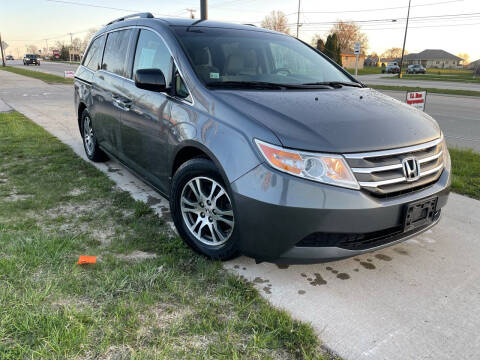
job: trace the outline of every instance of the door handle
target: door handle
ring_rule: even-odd
[[[133,102],[127,99],[122,99],[121,97],[114,95],[112,95],[113,103],[113,105],[120,109],[125,111],[129,111],[131,107],[132,103]]]

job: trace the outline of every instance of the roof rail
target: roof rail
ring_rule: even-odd
[[[256,27],[256,25],[249,23],[244,23],[246,24],[242,24],[244,25]]]
[[[108,23],[107,25],[110,25],[117,22],[123,21],[127,19],[136,17],[145,18],[154,18],[153,14],[152,14],[149,12],[146,12],[142,13],[137,13],[125,16],[114,20]]]

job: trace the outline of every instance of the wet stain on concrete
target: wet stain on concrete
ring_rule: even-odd
[[[376,254],[375,257],[380,260],[387,261],[391,261],[392,259],[391,257],[383,254]]]
[[[357,268],[354,269],[355,272],[359,272],[359,269]]]
[[[309,278],[308,276],[307,281],[312,281],[313,280],[310,276]]]
[[[303,295],[307,292],[304,290],[298,290],[298,294],[301,295]]]
[[[154,197],[150,195],[149,195],[147,199],[146,205],[147,204],[148,206],[152,206],[160,203],[161,201],[161,199]]]
[[[234,267],[235,269],[239,269],[241,267],[239,265],[235,265]]]
[[[332,269],[329,265],[328,267],[327,265],[326,270],[331,271]]]
[[[408,251],[404,250],[406,249],[400,248],[393,248],[393,250],[399,254],[403,255],[407,255],[409,254]]]
[[[289,267],[289,265],[285,264],[276,264],[276,266],[280,269],[288,269]]]
[[[372,270],[376,268],[372,263],[366,262],[362,262],[361,260],[360,265],[362,265],[365,269]]]
[[[362,261],[358,258],[354,258],[355,261],[359,262]]]
[[[372,262],[372,259],[368,258],[367,260],[368,262]]]
[[[338,278],[342,280],[345,280],[350,279],[350,275],[346,273],[340,273],[337,275],[337,279]]]
[[[243,267],[242,270],[247,270],[247,268],[245,267]]]
[[[330,271],[334,274],[338,274],[338,272],[339,271],[335,270]]]
[[[108,166],[107,171],[110,173],[120,173],[118,174],[122,175],[120,171],[122,170],[118,168],[115,168]]]
[[[271,294],[271,292],[270,287],[264,287],[263,289],[265,293],[270,294]]]
[[[307,277],[308,276],[304,273],[299,274],[303,277]]]
[[[312,281],[311,280],[310,285],[315,286],[319,285],[323,285],[327,284],[327,280],[326,282],[319,273],[314,273],[315,278],[316,279]]]
[[[260,284],[264,283],[268,283],[270,281],[267,279],[265,280],[260,277],[256,277],[253,282],[256,283]]]
[[[161,208],[162,216],[165,220],[169,221],[173,221],[169,207],[163,206]]]

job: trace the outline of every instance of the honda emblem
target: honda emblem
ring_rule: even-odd
[[[412,157],[409,157],[402,160],[402,164],[403,172],[407,182],[409,182],[416,181],[420,176],[420,166],[416,158]]]

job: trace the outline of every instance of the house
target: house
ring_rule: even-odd
[[[467,69],[477,70],[475,69],[480,68],[480,59],[477,60],[470,63],[469,64],[467,67]]]
[[[462,67],[463,59],[448,52],[440,49],[427,49],[419,53],[415,53],[409,54],[404,57],[404,65],[419,64],[426,68],[446,68],[453,69]]]
[[[364,64],[364,66],[371,67],[375,67],[377,66],[379,61],[379,57],[378,56],[370,55],[365,59]]]
[[[390,63],[395,63],[393,62],[399,63],[400,61],[400,59],[396,58],[380,58],[378,63],[377,64],[378,67],[385,67]]]
[[[345,68],[350,69],[354,69],[355,67],[356,60],[356,56],[353,52],[343,51],[341,52],[342,66]],[[364,67],[365,55],[366,54],[361,54],[357,56],[359,56],[358,63],[358,69],[362,69]]]

